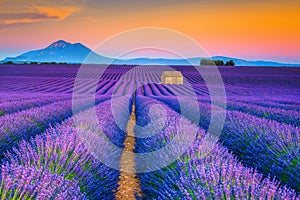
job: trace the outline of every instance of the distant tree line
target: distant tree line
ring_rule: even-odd
[[[228,60],[230,61],[225,62],[221,60],[204,59],[201,59],[200,64],[202,66],[214,66],[212,65],[221,66],[235,66],[235,62],[232,60]]]
[[[4,62],[3,64],[15,64],[11,61],[6,61],[8,62]]]

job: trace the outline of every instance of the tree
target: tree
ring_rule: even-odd
[[[58,63],[54,62],[49,63],[52,65],[56,65]]]
[[[230,60],[226,62],[225,65],[228,66],[235,66],[235,62],[232,60]]]
[[[215,65],[218,66],[224,66],[224,62],[221,60],[214,60]]]
[[[214,61],[210,59],[204,58],[206,59],[201,59],[200,64],[202,66],[210,66],[215,65]]]
[[[8,62],[4,62],[4,64],[14,64],[14,62],[12,61],[6,61]]]
[[[35,65],[39,63],[37,62],[30,62],[31,65]]]

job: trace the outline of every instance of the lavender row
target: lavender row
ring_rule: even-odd
[[[60,97],[52,96],[44,96],[46,97],[41,97],[33,99],[25,100],[13,101],[5,102],[0,104],[0,116],[11,113],[27,109],[44,105],[49,104],[54,102],[59,101],[70,99],[70,96],[58,96]]]
[[[245,103],[237,102],[229,102],[228,101],[227,108],[231,110],[235,110],[259,117],[277,121],[286,124],[290,124],[296,126],[300,126],[300,112],[295,110],[288,110],[277,108],[268,108],[261,106],[257,105],[253,105]]]
[[[292,200],[297,200],[300,198],[295,191],[285,186],[281,186],[280,182],[269,177],[264,178],[263,175],[252,169],[245,167],[225,148],[217,144],[213,145],[209,143],[205,145],[210,149],[209,154],[204,154],[203,149],[204,143],[198,140],[190,149],[187,153],[182,156],[179,161],[161,170],[141,175],[143,181],[142,186],[144,193],[149,196],[145,199],[191,199],[195,200],[200,199],[236,199],[269,199]]]
[[[5,92],[0,92],[1,97],[0,102],[0,104],[10,102],[17,101],[21,101],[32,100],[37,99],[37,97],[41,98],[45,98],[56,97],[56,95],[55,94],[39,93],[23,93]],[[68,95],[63,95],[66,96]]]
[[[259,100],[255,98],[248,98],[247,100],[243,99],[238,99],[238,101],[250,104],[261,106],[269,108],[277,108],[287,110],[294,110],[299,112],[300,110],[300,103],[296,101],[281,101],[278,99],[277,98],[274,102],[274,99],[266,100]]]
[[[1,104],[4,103],[18,101],[33,99],[36,97],[30,96],[25,96],[19,93],[13,93],[1,92],[0,95],[1,97],[0,102]]]
[[[183,118],[165,105],[168,125],[152,138],[137,139],[136,151],[140,153],[157,150],[168,144],[174,138],[176,134],[181,134],[181,129],[190,132],[196,132],[197,136],[194,142],[184,154],[173,163],[167,167],[157,171],[139,174],[141,181],[141,185],[145,199],[256,199],[260,198],[265,199],[296,199],[296,193],[292,190],[285,187],[281,187],[279,182],[270,178],[265,178],[253,169],[244,167],[231,153],[219,144],[212,143],[205,131],[200,129],[196,126],[191,124],[188,120]],[[154,122],[149,120],[149,110],[151,106],[159,102],[140,96],[137,100],[137,121],[139,125],[143,126]],[[158,155],[157,160],[165,160],[167,155]],[[158,110],[150,112],[156,112],[158,117],[161,113]],[[156,113],[151,113],[152,117]],[[144,163],[136,163],[139,165]],[[178,124],[182,125],[179,128]]]
[[[140,95],[149,96],[158,96],[156,97],[165,96],[175,96],[175,93],[179,95],[192,95],[192,89],[187,85],[175,85],[177,86],[172,85],[162,84],[152,83],[148,83],[143,86],[144,90],[144,93],[141,93],[141,91],[138,92],[142,94]]]
[[[180,191],[189,199],[251,199],[280,199],[284,200],[291,199],[299,199],[295,191],[285,186],[281,186],[280,182],[273,178],[269,177],[263,178],[263,175],[253,169],[245,167],[225,148],[218,144],[213,145],[207,141],[201,141],[194,143],[194,144],[187,153],[187,156],[184,156],[178,164],[178,168],[184,169],[180,171],[180,179],[174,180],[173,177],[169,180],[178,183]],[[212,145],[214,147],[208,152],[203,151],[203,149],[210,149]],[[203,180],[200,183],[199,180]]]
[[[282,182],[287,184],[300,192],[300,167],[299,162],[300,150],[300,131],[298,127],[287,125],[271,120],[260,118],[236,111],[227,111],[227,114],[223,130],[220,136],[221,142],[239,158],[245,165],[257,168],[258,170],[266,175],[270,174],[272,177],[276,177]],[[196,103],[199,107],[200,119],[195,119],[195,116],[185,113],[187,118],[194,122],[198,120],[200,126],[201,126],[207,130],[210,123],[210,115],[212,107],[210,104],[204,103]],[[180,112],[180,107],[176,99],[166,98],[159,98],[159,99],[178,112]],[[187,99],[185,100],[186,106],[192,105],[196,102],[192,102]]]
[[[290,104],[286,103],[281,103],[273,102],[267,101],[269,102],[254,102],[254,104],[266,107],[273,108],[278,108],[288,110],[294,110],[300,112],[300,104],[299,102]]]
[[[0,150],[1,154],[17,142],[23,139],[28,139],[32,136],[39,133],[44,131],[49,125],[59,122],[68,117],[72,114],[72,106],[71,101],[64,101],[60,102],[57,102],[44,106],[34,108],[22,111],[17,113],[4,115],[0,119],[2,123],[0,126]]]
[[[71,99],[66,101],[54,102],[54,103],[47,105],[26,110],[17,113],[9,114],[0,117],[0,121],[3,123],[0,126],[0,155],[8,149],[15,145],[19,141],[23,139],[28,139],[32,136],[42,132],[48,127],[54,124],[62,121],[72,115],[72,103]],[[78,99],[79,105],[78,110],[83,110],[91,106],[87,103],[83,100]],[[104,97],[96,101],[97,103],[107,99]]]
[[[241,94],[252,96],[259,96],[266,95],[271,98],[273,97],[278,98],[278,94],[287,97],[295,98],[298,94],[299,82],[299,74],[298,70],[293,72],[286,69],[280,69],[244,68],[223,68],[219,68],[227,90],[227,94],[234,98]],[[28,66],[24,65],[22,69],[17,68],[17,66],[3,66],[0,74],[1,78],[0,83],[0,87],[2,91],[26,91],[30,92],[37,91],[43,92],[45,91],[49,92],[72,93],[73,84],[80,66],[49,66],[45,65],[42,70],[37,66]],[[138,69],[134,69],[135,66],[115,66],[111,65],[103,72],[100,82],[104,80],[110,80],[126,82],[131,82],[131,81],[143,83],[147,81],[159,83],[160,81],[161,72],[168,69],[158,66],[144,66]],[[189,81],[200,95],[207,95],[207,91],[203,79],[199,73],[194,67],[188,66],[171,66],[175,69],[181,71],[185,79]],[[81,76],[86,79],[95,78],[99,78],[96,68],[107,67],[96,65],[94,66],[86,66],[87,70]],[[83,83],[83,87],[89,85],[88,81]],[[186,94],[180,86],[173,87],[178,88]],[[130,69],[134,73],[127,73]],[[210,73],[208,68],[207,73]],[[161,91],[164,96],[163,90]]]
[[[88,199],[114,199],[114,192],[117,188],[117,183],[119,175],[119,171],[111,168],[102,163],[103,159],[107,161],[114,162],[118,167],[122,151],[116,148],[116,152],[105,148],[108,147],[107,138],[111,139],[114,144],[123,145],[125,133],[118,126],[114,121],[118,117],[121,126],[126,126],[127,118],[122,117],[125,112],[128,112],[126,105],[127,99],[121,98],[116,100],[118,104],[116,104],[119,113],[113,116],[111,108],[111,102],[107,101],[85,111],[79,113],[61,124],[49,129],[43,135],[38,135],[30,141],[22,141],[18,147],[13,149],[13,151],[6,153],[6,159],[10,165],[20,165],[25,167],[29,167],[61,176],[66,180],[77,182],[81,192]],[[95,112],[97,116],[94,116]],[[70,199],[72,196],[68,196]]]

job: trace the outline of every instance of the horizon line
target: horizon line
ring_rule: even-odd
[[[182,60],[189,59],[204,58],[223,57],[248,61],[253,62],[261,62],[259,61],[266,62],[272,62],[286,64],[300,64],[300,59],[299,57],[299,61],[286,61],[279,59],[259,58],[248,58],[236,56],[226,55],[222,55],[218,54],[220,55],[213,55],[209,57],[200,57],[191,56],[187,57],[184,59],[182,59],[174,57],[163,57],[153,56],[155,57],[145,55],[138,57],[125,57],[119,60],[136,59],[165,59]],[[46,46],[34,49],[25,50],[19,53],[15,53],[14,55],[7,55],[1,56],[1,53],[0,56],[0,62],[8,58],[13,58],[21,55],[28,52],[37,50],[41,50],[46,48],[50,46],[52,44],[61,41],[74,45],[75,44],[80,44],[86,47],[93,52],[97,54],[103,56],[107,56],[96,52],[81,42],[67,42],[69,41],[62,39],[60,39],[53,42]],[[110,58],[114,59],[118,59],[116,58],[110,57]]]

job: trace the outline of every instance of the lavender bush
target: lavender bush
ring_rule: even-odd
[[[265,199],[294,199],[299,198],[294,191],[285,187],[280,187],[280,182],[269,177],[265,178],[255,170],[245,167],[226,149],[219,144],[210,143],[211,140],[203,140],[203,135],[204,131],[202,130],[194,143],[187,152],[174,163],[163,169],[148,173],[140,174],[142,188],[145,199],[256,199],[260,198]],[[143,145],[150,149],[154,150],[158,148],[156,144],[162,141],[170,141],[173,135],[165,133],[170,128],[167,128],[153,138],[141,139],[137,141],[137,151],[144,152],[145,150],[138,148]],[[144,125],[151,122],[147,116],[147,111],[151,105],[158,102],[145,98],[139,98],[137,106],[137,117],[139,123]],[[176,127],[179,118],[174,118],[177,114],[173,111],[173,115],[168,119],[169,127]],[[186,128],[190,128],[199,129],[195,126],[190,126],[189,122],[186,122]],[[165,107],[168,113],[172,113],[169,107]],[[165,159],[164,154],[158,159]],[[176,129],[172,131],[176,135]],[[204,151],[205,149],[210,151]]]
[[[284,124],[271,120],[260,118],[247,114],[236,111],[228,111],[224,127],[220,137],[221,142],[248,166],[255,167],[266,175],[270,174],[272,177],[276,177],[285,183],[299,191],[300,175],[300,165],[298,159],[300,155],[300,135],[299,128]],[[208,128],[210,121],[210,113],[212,106],[206,103],[199,103],[200,119],[200,125],[206,129]],[[159,100],[164,102],[177,111],[180,112],[178,103],[170,98],[159,98]],[[193,115],[185,116],[192,121],[196,121],[195,120]],[[191,102],[187,99],[186,101],[187,105]]]
[[[268,108],[257,105],[253,105],[245,103],[235,102],[230,102],[227,104],[227,108],[231,110],[236,110],[242,112],[259,117],[277,121],[286,124],[290,124],[296,126],[300,126],[300,112],[295,110],[289,110],[277,108]]]
[[[86,199],[85,198],[84,194],[81,193],[76,180],[68,180],[64,179],[62,175],[53,174],[40,168],[38,169],[34,167],[24,166],[15,165],[15,164],[10,165],[6,163],[1,168],[1,182],[0,195],[1,199],[40,199],[38,200],[46,199],[65,200],[63,199],[76,200]]]
[[[56,102],[48,105],[30,109],[26,110],[13,114],[8,114],[0,117],[1,122],[0,127],[0,154],[1,154],[8,149],[17,142],[23,139],[27,139],[34,135],[44,131],[49,125],[59,122],[68,117],[72,114],[71,101],[62,101],[60,102]]]
[[[44,96],[46,97],[41,96],[43,97],[32,99],[26,99],[9,101],[2,103],[0,103],[0,116],[4,115],[5,114],[9,114],[14,112],[21,111],[25,109],[28,109],[53,103],[57,101],[61,101],[66,100],[71,98],[67,96],[61,96],[57,97],[53,96]]]
[[[121,131],[115,123],[111,111],[111,105],[109,100],[96,106],[95,109],[98,114],[98,119],[91,115],[92,109],[79,113],[75,116],[65,121],[61,124],[49,129],[43,135],[38,135],[29,142],[25,141],[21,142],[18,147],[13,149],[13,151],[6,153],[6,160],[13,165],[19,165],[31,167],[62,176],[66,180],[76,180],[80,187],[80,191],[86,195],[90,199],[114,199],[114,192],[117,188],[117,183],[119,175],[118,171],[107,166],[97,159],[97,153],[103,154],[108,159],[118,164],[121,156],[121,152],[111,152],[104,148],[106,144],[105,136],[112,139],[112,143],[123,145],[125,133]],[[128,108],[124,107],[121,99],[119,102],[119,110],[122,114],[122,109],[126,112]],[[96,155],[94,154],[97,149]]]

